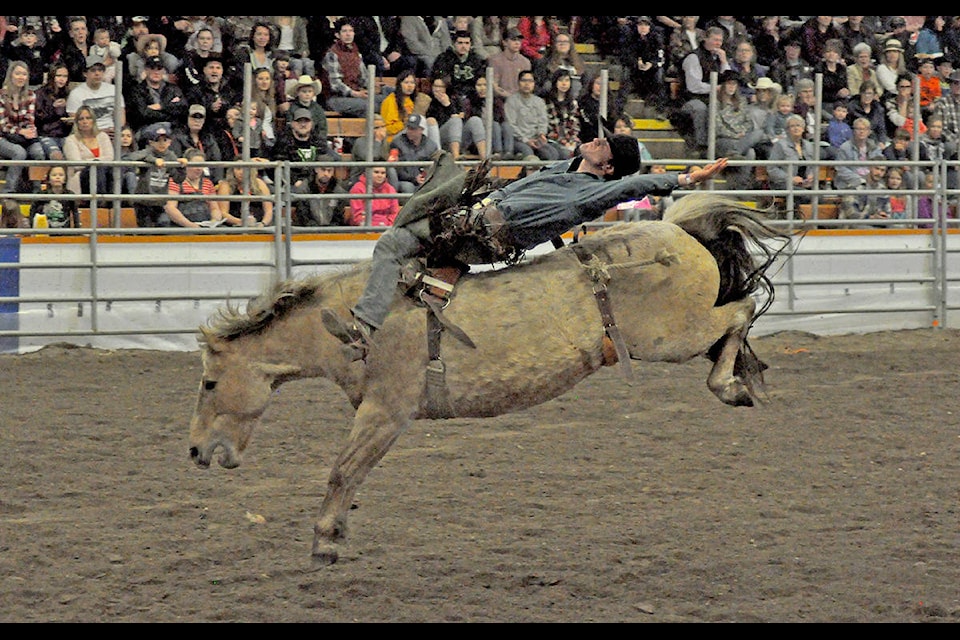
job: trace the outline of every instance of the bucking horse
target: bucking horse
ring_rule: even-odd
[[[208,468],[219,450],[218,463],[228,470],[237,467],[275,390],[287,381],[324,376],[340,387],[356,410],[349,438],[333,464],[314,529],[311,557],[316,565],[335,564],[348,536],[347,516],[359,487],[412,421],[422,419],[483,418],[529,408],[557,397],[606,365],[629,367],[630,360],[680,363],[701,356],[712,362],[706,385],[725,404],[742,408],[763,400],[763,365],[748,344],[748,332],[773,299],[773,287],[766,272],[791,240],[767,221],[767,215],[730,198],[696,191],[678,198],[660,220],[606,225],[554,251],[523,260],[514,266],[468,273],[459,280],[443,311],[448,326],[454,326],[470,340],[454,339],[447,330],[428,321],[432,311],[413,296],[398,294],[385,324],[375,337],[365,361],[352,362],[344,355],[342,343],[322,328],[321,315],[325,308],[348,318],[371,269],[367,260],[337,270],[281,282],[241,308],[225,304],[199,331],[203,371],[190,428],[189,456],[200,468]]]

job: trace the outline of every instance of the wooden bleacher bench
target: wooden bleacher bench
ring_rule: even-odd
[[[134,208],[130,207],[124,207],[120,209],[120,228],[138,228],[137,220]],[[97,210],[97,228],[116,228],[113,224],[113,208],[98,207]],[[91,228],[92,224],[92,219],[90,207],[83,207],[78,209],[81,228]]]
[[[346,138],[357,138],[366,135],[367,122],[366,118],[354,118],[338,116],[336,117],[328,117],[327,121],[328,127],[328,136],[338,136]]]
[[[838,219],[839,209],[839,204],[830,204],[820,203],[817,207],[817,220],[833,220]],[[813,219],[813,204],[799,204],[798,209],[799,217],[805,220],[809,220]]]

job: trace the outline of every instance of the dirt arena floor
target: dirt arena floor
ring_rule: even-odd
[[[0,622],[958,622],[960,616],[960,334],[957,330],[918,330],[823,338],[794,332],[753,339],[754,347],[767,363],[768,403],[756,408],[730,408],[716,400],[704,386],[709,363],[701,358],[683,365],[637,363],[638,380],[629,387],[615,368],[604,370],[562,397],[528,411],[490,419],[415,423],[361,486],[351,518],[350,540],[337,564],[315,570],[309,559],[313,524],[331,464],[348,433],[351,407],[327,381],[301,381],[281,386],[239,470],[198,469],[188,460],[188,426],[201,370],[199,354],[51,347],[26,355],[0,357],[3,385],[0,476]]]

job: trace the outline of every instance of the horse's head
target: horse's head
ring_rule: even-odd
[[[254,430],[267,406],[272,392],[283,380],[284,373],[288,373],[285,367],[254,361],[247,357],[231,343],[213,345],[209,343],[203,354],[204,371],[199,387],[197,404],[191,421],[190,434],[190,456],[197,466],[208,468],[216,449],[223,447],[218,462],[224,468],[237,468]]]

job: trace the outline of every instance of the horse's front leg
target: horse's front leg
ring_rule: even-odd
[[[735,369],[738,354],[747,336],[756,306],[754,299],[748,296],[742,300],[730,303],[716,309],[716,311],[729,316],[727,328],[719,343],[716,360],[708,377],[707,386],[722,402],[733,406],[754,406],[754,400],[747,381],[737,375]]]
[[[358,409],[347,446],[338,456],[330,472],[327,489],[314,529],[312,557],[316,564],[334,564],[339,558],[338,549],[347,536],[347,516],[357,491],[369,472],[383,457],[410,421],[400,417],[395,408],[385,407],[384,403],[366,399]]]

